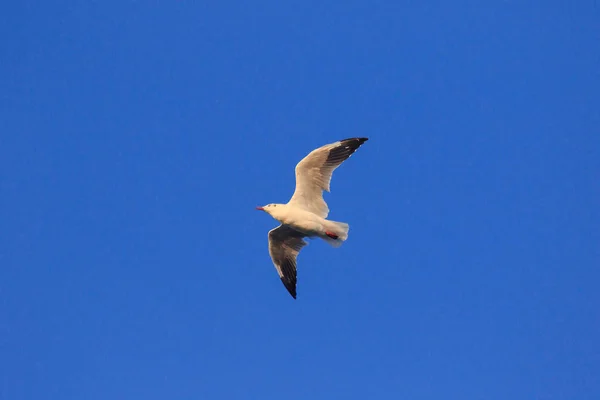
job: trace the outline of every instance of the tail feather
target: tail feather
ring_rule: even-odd
[[[327,221],[326,229],[338,235],[338,239],[333,239],[327,236],[324,236],[323,239],[333,247],[337,247],[341,246],[344,241],[348,239],[349,226],[347,223],[332,221]]]

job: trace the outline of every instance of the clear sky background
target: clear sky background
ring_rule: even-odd
[[[598,1],[201,1],[26,1],[4,1],[0,13],[0,400],[78,399],[560,399],[600,399],[600,21]],[[298,299],[294,302],[281,283],[267,253],[267,231],[278,224],[254,206],[287,201],[294,190],[294,165],[315,147],[357,135],[371,139],[335,172],[328,200],[332,219],[350,223],[350,238],[339,250],[315,240],[299,256]]]

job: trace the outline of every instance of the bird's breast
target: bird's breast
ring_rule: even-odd
[[[323,227],[322,218],[311,212],[299,208],[295,208],[288,211],[287,215],[281,220],[281,222],[307,235],[312,236],[316,234],[322,233]]]

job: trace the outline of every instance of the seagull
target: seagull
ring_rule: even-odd
[[[295,169],[296,181],[295,192],[287,204],[270,204],[255,208],[267,213],[282,224],[268,232],[268,236],[270,256],[283,284],[295,300],[297,295],[296,288],[297,280],[296,261],[298,254],[307,243],[304,238],[320,238],[334,247],[339,247],[348,237],[349,225],[346,223],[327,220],[329,209],[323,198],[323,190],[330,191],[330,183],[333,171],[354,153],[369,138],[349,138],[325,145],[312,151],[298,163]]]

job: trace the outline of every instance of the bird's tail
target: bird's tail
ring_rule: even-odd
[[[328,232],[335,234],[338,238],[333,238],[326,235],[322,238],[333,247],[340,247],[344,241],[348,238],[349,226],[347,223],[332,221],[327,220],[325,227]]]

